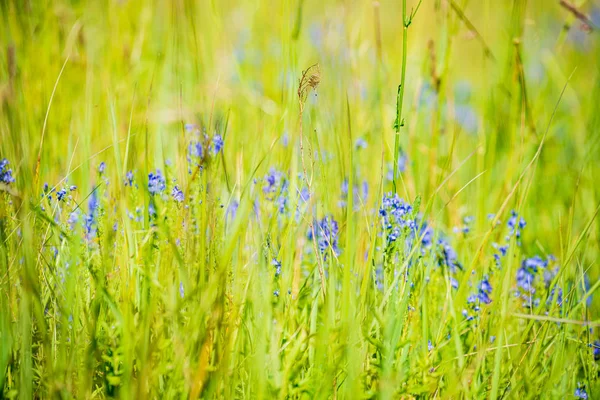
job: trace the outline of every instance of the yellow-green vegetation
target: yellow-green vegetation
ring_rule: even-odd
[[[592,398],[600,396],[600,280],[600,185],[600,5],[592,1],[524,0],[323,1],[139,0],[1,0],[0,9],[0,398],[290,398],[294,399],[429,398]]]

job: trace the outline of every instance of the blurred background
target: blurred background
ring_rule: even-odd
[[[369,147],[354,161],[362,167],[364,178],[376,183],[383,164],[393,160],[393,125],[402,58],[402,2],[392,1],[150,1],[36,1],[2,2],[0,77],[2,84],[0,134],[2,155],[15,161],[18,176],[33,177],[44,123],[45,131],[39,174],[45,182],[59,179],[80,164],[70,177],[74,181],[98,159],[109,161],[114,151],[97,154],[117,141],[124,149],[127,133],[131,131],[131,167],[184,156],[183,124],[228,118],[227,160],[233,182],[242,182],[277,137],[297,141],[298,127],[296,87],[302,70],[318,62],[322,81],[310,100],[308,129],[325,155],[323,165],[338,181],[318,184],[339,186],[345,175],[340,142],[346,141],[346,101],[350,107],[353,138],[364,138]],[[555,233],[572,222],[576,233],[588,222],[598,201],[599,137],[598,29],[600,22],[600,4],[580,0],[566,6],[558,1],[485,1],[423,0],[408,32],[407,77],[400,145],[406,156],[405,197],[429,196],[445,174],[466,161],[440,191],[439,205],[480,172],[486,171],[443,211],[446,225],[457,224],[465,214],[474,214],[485,225],[485,216],[497,209],[536,150],[544,133],[548,133],[537,167],[525,179],[530,188],[526,196],[516,197],[526,216],[532,217],[528,228],[545,241],[534,244],[558,251],[567,239]],[[595,223],[587,255],[596,260],[600,225]],[[294,146],[272,154],[273,158],[289,159]],[[22,191],[41,190],[27,187],[32,179],[19,179]],[[407,9],[414,10],[419,3],[409,0]],[[580,19],[570,6],[587,19]]]

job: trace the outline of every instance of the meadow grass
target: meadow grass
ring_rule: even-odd
[[[600,54],[599,49],[600,7],[589,2],[425,0],[421,1],[240,1],[142,0],[68,1],[0,1],[0,397],[7,398],[494,398],[593,398],[599,396],[600,324],[599,306],[600,198]]]

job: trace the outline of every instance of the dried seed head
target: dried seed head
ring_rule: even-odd
[[[308,68],[303,72],[302,76],[299,82],[298,93],[299,99],[303,102],[306,98],[311,89],[315,91],[321,80],[320,73],[320,69],[318,64],[314,64]]]

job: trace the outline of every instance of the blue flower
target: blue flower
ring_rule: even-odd
[[[595,360],[597,361],[600,360],[600,341],[596,340],[591,346],[592,346],[594,359]]]
[[[227,219],[225,220],[230,220],[235,219],[239,205],[238,201],[234,199],[230,203],[227,209],[225,218]]]
[[[154,195],[154,194],[161,193],[166,189],[166,182],[164,177],[162,174],[161,170],[157,170],[155,173],[150,172],[148,176],[148,188],[150,193]]]
[[[78,209],[73,212],[70,213],[67,222],[70,226],[71,230],[74,230],[76,225],[79,220],[79,211]]]
[[[0,160],[0,182],[8,185],[9,184],[15,181],[14,177],[12,175],[12,169],[8,168],[9,161],[7,159],[4,159]]]
[[[441,253],[438,262],[440,266],[445,266],[449,268],[450,272],[455,273],[457,268],[461,269],[462,267],[458,261],[458,257],[456,252],[452,246],[444,239],[439,239],[438,244],[441,249]]]
[[[490,293],[491,295],[492,287],[487,278],[485,278],[480,282],[478,294],[478,299],[482,302],[486,304],[492,303],[491,302],[491,298],[489,297]]]
[[[584,388],[582,387],[578,387],[575,391],[574,395],[575,395],[576,398],[583,399],[588,399],[588,395]]]
[[[184,193],[177,185],[173,187],[172,192],[172,196],[176,202],[180,203],[184,201]]]
[[[56,191],[58,201],[62,201],[65,197],[67,193],[66,189],[63,188],[57,192]]]
[[[184,298],[184,287],[183,282],[180,282],[179,289],[180,297],[183,298]]]
[[[384,230],[386,231],[388,244],[396,241],[399,237],[405,228],[412,229],[416,227],[415,221],[412,218],[412,206],[404,201],[396,194],[387,193],[382,200],[382,205],[379,211],[379,215],[382,217]]]
[[[521,235],[521,231],[526,227],[526,221],[521,217],[519,218],[517,212],[513,210],[509,219],[507,223],[509,230],[509,234],[506,239],[509,240],[514,234],[518,240]]]
[[[458,289],[459,283],[454,277],[450,276],[450,283],[452,288],[457,289]]]
[[[105,162],[101,162],[98,167],[98,171],[101,175],[102,174],[104,173],[106,168],[106,164]]]
[[[131,170],[126,173],[125,187],[126,186],[133,186],[133,182],[134,178],[133,172]]]
[[[360,149],[366,149],[368,145],[365,139],[361,137],[355,141],[355,147],[357,150]]]
[[[268,174],[263,178],[267,185],[263,186],[263,191],[271,201],[274,198],[269,195],[275,195],[279,194],[282,190],[283,185],[286,179],[284,172],[279,171],[273,167],[271,167]]]
[[[278,277],[281,273],[281,262],[279,261],[275,258],[274,257],[271,263],[275,268],[275,276]]]
[[[204,157],[204,151],[202,143],[198,141],[193,141],[189,144],[188,148],[187,161],[194,166],[200,166]],[[191,167],[189,167],[189,173],[191,173]]]
[[[431,227],[427,225],[427,222],[423,222],[420,229],[419,233],[419,237],[421,237],[421,245],[426,248],[430,247],[432,245],[434,232],[432,228]]]
[[[213,137],[211,147],[211,152],[213,156],[216,156],[222,149],[224,145],[224,143],[223,139],[220,134],[219,136],[218,134]]]
[[[323,253],[325,253],[327,249],[331,248],[336,257],[340,252],[338,246],[338,235],[339,231],[338,224],[332,216],[325,216],[322,220],[317,222],[314,226],[315,233],[319,249]],[[308,236],[309,240],[313,240],[313,232],[309,229]]]
[[[91,194],[88,203],[88,213],[85,217],[85,227],[86,237],[90,238],[96,235],[97,227],[97,223],[96,219],[99,205],[96,189]]]

